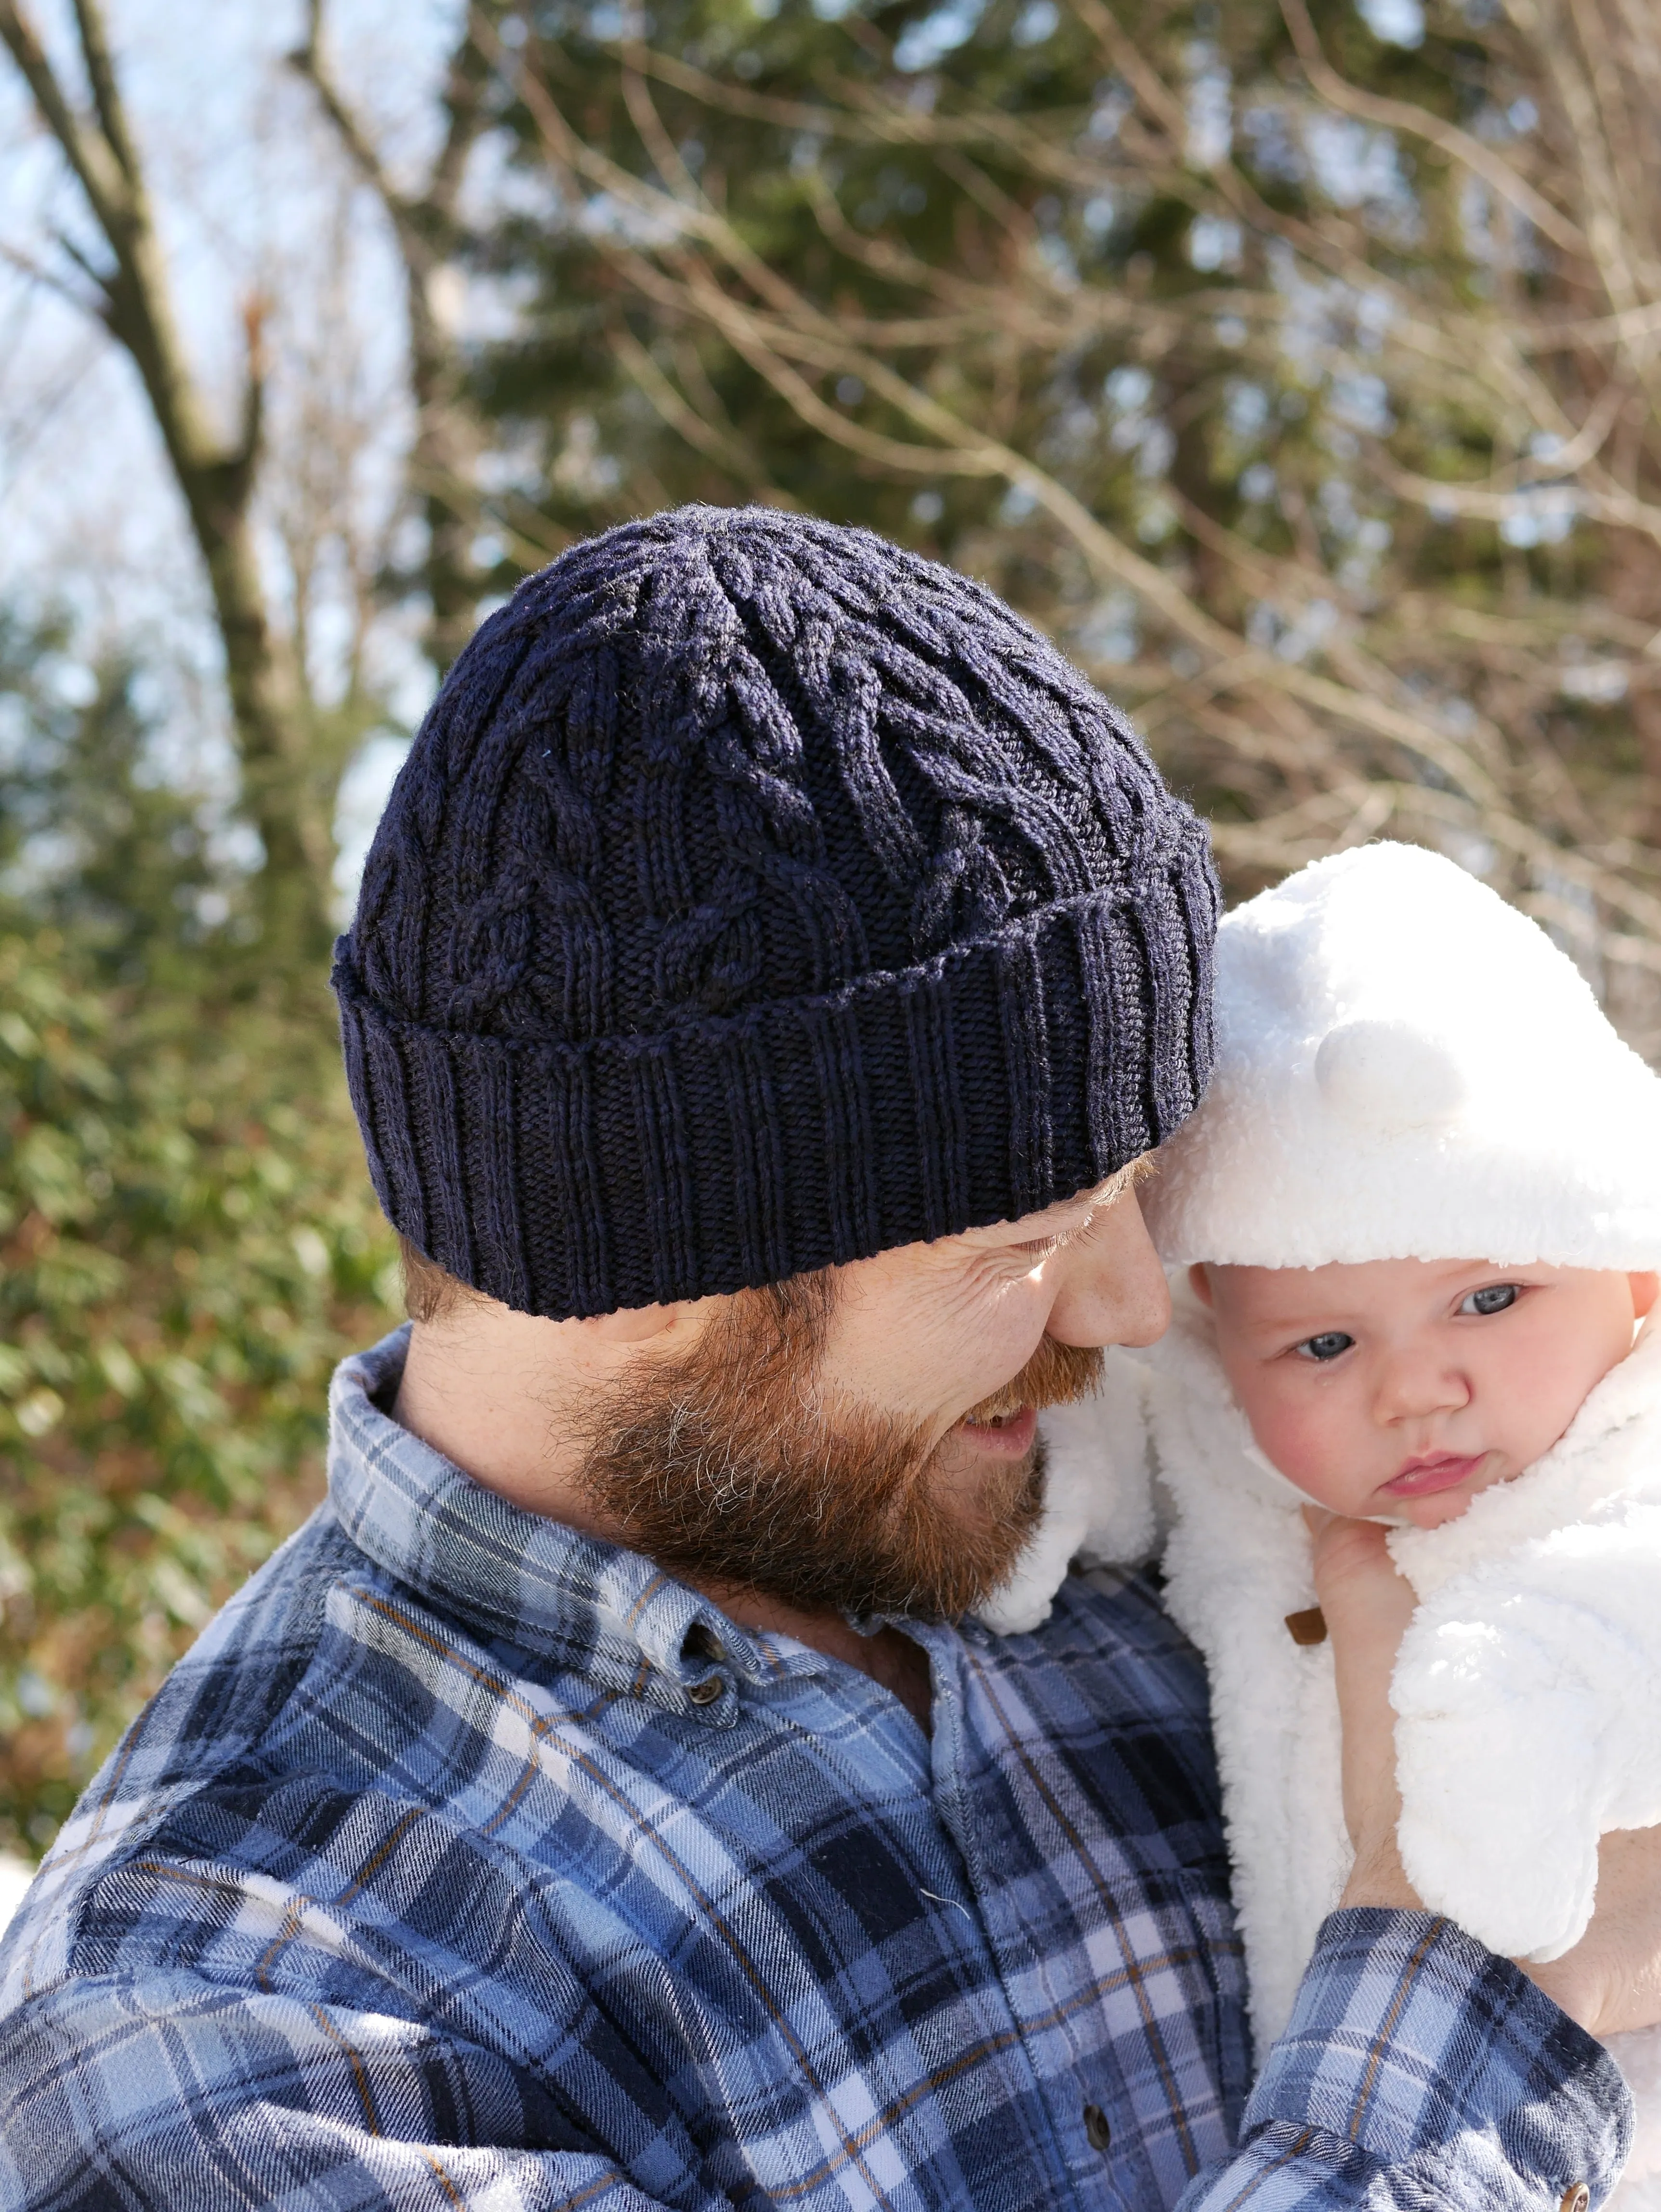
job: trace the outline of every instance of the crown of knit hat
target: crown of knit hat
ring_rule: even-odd
[[[1217,939],[1216,1063],[1206,1102],[1166,1148],[1143,1197],[1151,1231],[1165,1261],[1295,1267],[1401,1258],[1455,1259],[1634,1270],[1661,1262],[1661,1079],[1618,1037],[1578,969],[1538,926],[1451,861],[1418,848],[1385,843],[1351,850],[1306,867],[1227,915]]]
[[[334,968],[350,1084],[378,1194],[391,1222],[453,1274],[519,1310],[563,1317],[730,1291],[1040,1209],[1095,1183],[1171,1133],[1196,1104],[1207,1075],[1214,884],[1203,825],[1169,793],[1126,722],[1043,637],[983,587],[872,535],[767,509],[685,508],[618,528],[569,550],[487,620],[453,668],[416,740],[369,850],[356,915]]]

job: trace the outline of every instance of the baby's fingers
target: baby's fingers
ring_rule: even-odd
[[[1312,1540],[1316,1586],[1332,1643],[1343,1736],[1343,1780],[1347,1823],[1361,1863],[1394,1858],[1394,1830],[1399,1812],[1395,1770],[1394,1719],[1388,1692],[1398,1646],[1414,1607],[1413,1592],[1390,1560],[1382,1528],[1305,1508]]]
[[[1305,1518],[1311,1529],[1315,1585],[1342,1674],[1356,1668],[1381,1697],[1386,1694],[1390,1672],[1415,1601],[1410,1587],[1397,1572],[1385,1547],[1385,1531],[1376,1524],[1346,1519],[1306,1507]]]
[[[1316,1583],[1324,1606],[1329,1594],[1339,1595],[1341,1603],[1353,1593],[1353,1602],[1368,1602],[1379,1597],[1386,1589],[1406,1589],[1386,1550],[1385,1530],[1377,1523],[1345,1518],[1311,1504],[1303,1509],[1305,1521],[1311,1532]]]

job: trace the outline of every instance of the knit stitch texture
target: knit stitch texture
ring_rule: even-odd
[[[357,914],[334,968],[350,1083],[378,1194],[391,1221],[453,1273],[516,1310],[563,1317],[732,1291],[1039,1209],[1096,1182],[1170,1133],[1197,1103],[1209,1065],[1209,965],[1217,898],[1203,825],[1168,792],[1129,725],[1041,635],[983,587],[872,535],[770,510],[689,507],[620,527],[569,551],[486,622],[451,671],[400,775],[369,853]]]

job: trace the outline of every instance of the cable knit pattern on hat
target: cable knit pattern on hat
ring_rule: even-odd
[[[454,666],[417,738],[371,848],[356,916],[335,964],[350,1082],[378,1193],[390,1220],[454,1274],[520,1310],[565,1316],[731,1291],[1040,1208],[1089,1186],[1169,1134],[1196,1103],[1209,1066],[1209,961],[1217,900],[1203,825],[1168,793],[1127,723],[1043,637],[982,586],[872,535],[769,510],[691,507],[624,526],[570,550],[487,621]]]

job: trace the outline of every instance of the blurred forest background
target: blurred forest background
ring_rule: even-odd
[[[579,535],[674,501],[767,501],[863,523],[983,576],[1029,612],[1138,718],[1166,773],[1208,812],[1237,894],[1325,849],[1384,833],[1436,844],[1545,921],[1645,1053],[1661,1039],[1661,19],[1652,0],[287,0],[178,11],[153,0],[0,0],[0,1844],[38,1852],[121,1724],[218,1602],[316,1498],[329,1364],[398,1317],[398,1281],[338,1078],[326,967],[368,823],[433,684],[484,610]]]

